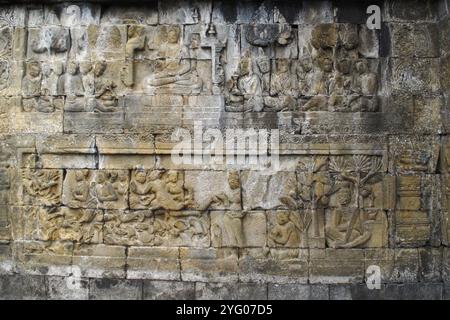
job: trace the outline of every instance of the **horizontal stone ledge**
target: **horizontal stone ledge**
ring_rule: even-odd
[[[214,299],[227,300],[333,300],[431,300],[450,299],[450,283],[421,283],[399,284],[382,284],[379,289],[369,289],[366,284],[281,284],[197,282],[185,281],[135,280],[105,278],[101,279],[63,277],[55,276],[37,276],[17,274],[13,275],[0,275],[0,299],[9,300],[36,299],[44,299],[59,300],[64,299],[87,300],[111,299],[156,300],[210,300]]]

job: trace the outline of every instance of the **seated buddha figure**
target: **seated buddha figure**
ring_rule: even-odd
[[[202,88],[202,82],[197,73],[196,66],[196,60],[191,58],[190,49],[180,43],[180,31],[179,27],[173,26],[167,30],[167,42],[162,43],[155,49],[158,53],[158,57],[161,58],[157,63],[156,70],[145,80],[144,87],[149,94],[153,94],[157,92],[186,94],[193,93],[199,93]],[[151,48],[152,43],[148,44]]]

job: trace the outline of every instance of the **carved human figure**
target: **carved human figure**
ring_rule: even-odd
[[[95,183],[95,187],[93,188],[96,197],[99,202],[104,203],[104,202],[117,201],[118,199],[118,195],[113,185],[108,179],[109,178],[107,173],[105,172],[99,171],[97,174]]]
[[[117,111],[118,107],[118,101],[117,96],[115,92],[116,85],[114,81],[108,79],[104,79],[104,73],[107,67],[106,62],[102,61],[96,63],[94,67],[95,83],[95,96],[96,100],[92,110],[95,112],[113,112]]]
[[[348,96],[352,94],[352,80],[350,75],[351,67],[351,60],[345,58],[338,60],[335,64],[335,72],[330,80],[330,84],[329,88],[330,92],[330,96],[329,103],[331,111],[349,111],[349,100]]]
[[[148,184],[149,192],[154,195],[150,202],[150,209],[157,210],[157,209],[176,210],[180,210],[187,206],[187,200],[184,195],[186,191],[182,185],[181,181],[179,179],[179,173],[175,174],[175,171],[170,172],[170,175],[163,176],[164,171],[158,170],[152,170],[148,176]]]
[[[79,72],[79,68],[77,62],[72,61],[67,64],[67,69],[65,78],[64,89],[66,96],[65,110],[68,111],[79,112],[85,110],[85,101],[82,97],[84,96],[84,91],[83,81],[81,76]]]
[[[131,180],[130,185],[130,204],[132,208],[144,208],[149,207],[151,203],[155,198],[155,194],[150,193],[151,185],[147,183],[147,173],[143,170],[137,170],[134,175],[134,179]]]
[[[336,248],[351,248],[356,247],[365,243],[370,239],[371,234],[363,218],[362,214],[358,214],[356,217],[356,221],[352,221],[351,216],[355,214],[354,211],[359,209],[353,207],[349,207],[352,197],[352,183],[343,180],[337,193],[337,198],[339,207],[333,210],[332,210],[330,218],[326,223],[325,230],[326,240],[329,247]]]
[[[202,82],[197,73],[196,66],[196,60],[191,58],[189,48],[180,44],[180,28],[175,26],[170,26],[167,32],[167,42],[162,42],[158,48],[153,48],[153,43],[149,43],[150,49],[158,49],[158,56],[164,57],[164,60],[159,60],[157,66],[155,73],[149,76],[146,80],[145,85],[149,93],[153,93],[159,88],[165,88],[176,92],[179,90],[189,93],[197,93],[201,91],[202,87]]]
[[[82,229],[80,233],[80,238],[77,242],[94,243],[103,243],[103,236],[104,218],[103,214],[101,210],[97,210],[83,209],[83,213],[79,221],[82,225]]]
[[[110,171],[109,173],[110,181],[114,189],[118,194],[119,195],[124,196],[127,194],[128,190],[128,177],[127,173],[115,171]]]
[[[325,95],[329,93],[329,83],[332,71],[333,71],[333,63],[332,59],[326,56],[316,58],[317,70],[316,77],[314,78],[313,93],[316,94],[321,94]]]
[[[270,97],[264,97],[265,110],[272,111],[280,111],[286,109],[295,107],[296,98],[298,94],[297,85],[297,81],[294,76],[290,71],[290,65],[289,60],[285,59],[281,59],[276,61],[276,71],[272,74],[270,82]]]
[[[300,244],[300,236],[299,231],[295,224],[290,220],[290,211],[278,211],[276,215],[276,219],[277,225],[273,227],[269,234],[269,239],[273,241],[276,245],[288,247],[298,247]]]
[[[353,109],[372,112],[377,110],[377,100],[375,96],[377,92],[378,88],[378,82],[377,75],[369,70],[369,66],[367,60],[361,59],[356,62],[355,66],[356,72],[353,81],[353,86],[356,96],[351,102],[354,106]]]
[[[90,189],[88,180],[87,179],[89,175],[89,171],[87,170],[76,170],[75,173],[75,184],[72,189],[72,195],[73,199],[77,201],[77,202],[84,203],[88,200],[89,194]]]
[[[82,77],[82,81],[84,90],[84,95],[87,96],[93,96],[95,92],[95,83],[93,69],[92,63],[89,61],[81,61],[79,65],[80,72]]]
[[[145,46],[145,40],[146,38],[144,33],[145,29],[140,26],[132,25],[128,27],[128,33],[127,31],[128,39],[125,48],[126,59],[126,63],[123,65],[120,77],[125,86],[130,87],[134,86],[134,64],[133,60],[135,55],[135,52],[139,50],[144,50]]]
[[[50,75],[48,80],[49,90],[49,94],[52,95],[56,96],[60,96],[64,94],[64,66],[62,61],[54,61],[52,64],[51,71],[52,71]]]
[[[241,209],[241,192],[239,171],[233,170],[228,173],[228,187],[225,192],[212,197],[210,204],[212,206],[220,204],[227,209],[223,217],[223,223],[224,231],[228,239],[230,245],[235,246],[241,246],[245,245],[245,238],[243,230],[243,219],[247,213]]]
[[[166,175],[165,179],[166,185],[168,192],[172,194],[175,201],[184,201],[184,190],[182,186],[178,183],[179,181],[178,176],[178,172],[174,171],[169,171]]]
[[[246,112],[253,111],[257,112],[262,111],[264,106],[263,101],[261,79],[257,74],[253,72],[252,60],[247,52],[239,63],[238,73],[227,83],[228,93],[227,100],[232,103],[227,106],[227,111],[242,111]]]
[[[303,96],[311,96],[312,92],[314,76],[312,59],[308,55],[307,57],[301,58],[299,62],[299,65],[297,69],[297,74],[299,82],[298,86],[299,90],[299,94]]]
[[[25,97],[37,97],[41,95],[42,70],[39,61],[29,61],[26,66],[26,74],[23,79],[22,86],[22,90]]]
[[[78,97],[84,95],[84,88],[82,78],[79,73],[79,69],[78,65],[75,61],[71,61],[67,63],[66,74],[64,89],[66,96],[73,97]]]
[[[313,81],[313,85],[311,89],[311,95],[313,96],[303,107],[304,111],[316,111],[325,110],[327,107],[327,100],[326,95],[328,95],[330,82],[331,73],[333,70],[333,61],[329,57],[325,56],[320,56],[315,59],[316,68],[317,70],[314,74]]]
[[[271,63],[269,58],[264,52],[261,47],[260,49],[259,47],[259,53],[255,60],[258,68],[259,74],[259,76],[261,80],[261,89],[263,94],[269,94],[270,88],[270,71]]]

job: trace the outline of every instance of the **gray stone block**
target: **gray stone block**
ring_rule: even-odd
[[[47,278],[48,294],[48,298],[54,300],[87,300],[89,297],[89,281],[88,279],[73,277],[65,277],[49,276]]]
[[[196,298],[200,300],[213,300],[211,299],[220,300],[263,300],[267,299],[267,285],[263,284],[251,283],[234,283],[229,284],[225,283],[196,283]]]
[[[144,280],[143,285],[143,299],[150,300],[195,300],[195,282],[164,281],[152,281]]]
[[[443,295],[443,283],[409,283],[407,284],[387,284],[385,288],[385,299],[390,300],[438,300],[442,299]]]
[[[90,279],[90,286],[89,299],[94,300],[138,300],[142,299],[142,281],[137,280],[110,279],[105,278],[103,279]]]
[[[39,300],[48,298],[47,297],[45,276],[16,275],[0,275],[0,299],[5,300]]]
[[[268,299],[271,300],[329,300],[329,289],[328,285],[324,285],[316,284],[318,285],[300,284],[268,284]]]

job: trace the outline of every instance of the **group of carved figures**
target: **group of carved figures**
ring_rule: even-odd
[[[246,246],[248,233],[246,219],[252,219],[252,211],[243,210],[241,178],[238,171],[228,171],[227,184],[222,192],[208,196],[207,201],[200,204],[196,202],[193,190],[185,186],[183,172],[172,170],[134,170],[130,173],[125,170],[69,170],[64,181],[64,191],[60,200],[62,172],[57,170],[27,169],[23,173],[23,189],[26,197],[39,200],[30,202],[41,206],[35,213],[40,219],[40,235],[47,240],[53,237],[87,241],[100,241],[104,239],[111,243],[126,243],[154,245],[189,243],[203,244],[208,242],[209,230],[214,243],[219,246]],[[309,162],[299,161],[296,173],[298,182],[287,195],[279,198],[283,206],[276,210],[267,231],[268,245],[278,247],[325,247],[347,248],[366,246],[385,246],[381,228],[387,228],[384,213],[374,209],[375,192],[372,187],[380,181],[381,162],[379,158],[366,156],[353,156],[350,160],[339,157],[331,160],[326,157],[315,157]],[[220,212],[219,218],[208,220],[208,211]],[[99,232],[103,223],[105,227],[103,233]],[[61,201],[64,206],[56,207]]]
[[[59,61],[54,61],[51,66],[47,64],[44,65],[37,61],[29,61],[26,65],[26,73],[22,82],[22,90],[23,98],[22,106],[24,111],[53,112],[61,106],[56,102],[63,96],[65,96],[64,110],[70,112],[79,112],[83,111],[98,112],[113,112],[118,110],[118,99],[115,90],[116,84],[111,80],[106,79],[102,77],[107,67],[107,63],[103,61],[92,63],[88,61],[82,62],[70,61],[64,66],[63,62]]]
[[[227,111],[235,112],[264,111],[282,111],[286,110],[303,111],[369,112],[377,111],[378,105],[376,97],[378,89],[378,78],[377,73],[373,72],[370,60],[359,55],[358,50],[358,30],[344,25],[338,27],[331,25],[318,25],[313,31],[309,53],[296,59],[281,59],[271,60],[260,47],[257,55],[246,51],[240,61],[237,70],[232,74],[231,79],[227,81],[225,94]]]
[[[63,103],[65,111],[113,112],[119,108],[116,90],[120,80],[124,86],[145,94],[178,94],[185,95],[201,93],[206,85],[197,67],[199,51],[210,50],[211,84],[213,94],[223,93],[226,103],[225,109],[230,112],[267,111],[312,111],[369,112],[378,111],[377,93],[378,89],[377,60],[368,58],[359,52],[360,41],[358,27],[354,25],[340,24],[321,24],[312,29],[310,39],[304,43],[297,58],[273,55],[274,48],[293,46],[294,30],[285,21],[281,23],[255,23],[245,26],[242,32],[248,44],[248,48],[241,47],[241,56],[230,59],[240,59],[236,70],[225,68],[227,54],[221,51],[227,50],[227,41],[214,38],[216,33],[204,35],[197,32],[183,34],[183,28],[178,25],[157,26],[151,33],[143,25],[130,25],[123,28],[113,25],[79,28],[70,33],[68,28],[52,26],[32,34],[29,47],[36,54],[27,63],[22,85],[23,98],[23,110],[28,111],[52,112]],[[72,47],[82,50],[94,45],[90,54],[75,54],[71,52]],[[115,64],[113,72],[105,76],[105,59]],[[52,65],[42,64],[40,55],[48,53]],[[123,51],[125,56],[108,57],[110,50]],[[136,81],[136,66],[140,66],[139,81]],[[65,103],[58,100],[59,96],[66,96]],[[70,58],[65,61],[61,53]],[[145,55],[137,57],[144,50]]]

